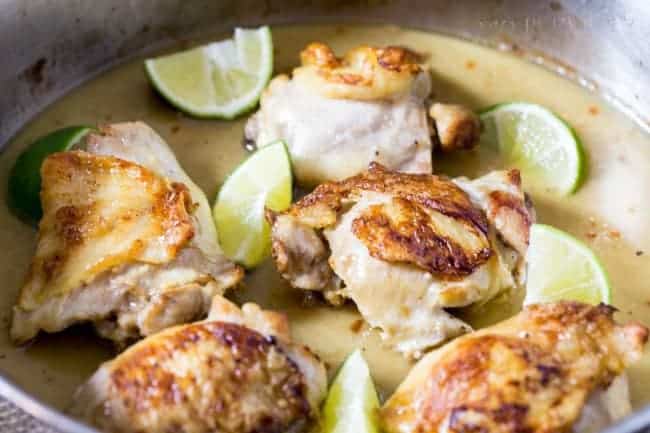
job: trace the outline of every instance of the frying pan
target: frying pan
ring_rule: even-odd
[[[349,1],[245,0],[94,0],[0,0],[0,148],[32,117],[67,91],[105,70],[128,59],[207,34],[223,33],[235,26],[272,25],[294,23],[390,23],[453,35],[507,50],[566,76],[603,95],[613,104],[650,132],[650,0],[429,0],[396,1],[384,0]],[[25,391],[27,384],[12,381],[12,367],[3,365],[0,378],[0,432],[90,432],[95,431],[72,420]],[[650,432],[650,407],[646,407],[609,429],[607,433]],[[0,352],[13,349],[5,346],[7,338],[0,338]]]

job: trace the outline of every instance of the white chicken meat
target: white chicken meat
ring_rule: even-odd
[[[36,336],[39,331],[57,332],[75,323],[92,322],[99,334],[121,345],[169,326],[201,318],[207,314],[212,297],[237,284],[243,276],[243,270],[228,260],[221,251],[207,201],[203,193],[184,172],[166,143],[150,128],[141,122],[110,125],[90,135],[81,150],[52,154],[43,162],[41,198],[44,214],[39,226],[39,237],[36,252],[13,314],[11,337],[17,343],[23,343]]]
[[[268,213],[272,226],[273,252],[278,270],[294,287],[322,292],[330,302],[337,304],[346,299],[354,301],[362,316],[373,327],[379,328],[382,336],[389,344],[407,355],[418,357],[424,350],[469,330],[469,326],[444,309],[486,302],[502,291],[519,288],[524,279],[524,266],[529,232],[534,216],[522,189],[518,171],[496,172],[474,181],[459,179],[457,183],[432,175],[395,173],[373,162],[366,172],[342,181],[322,184],[282,214]],[[457,185],[469,184],[467,191]]]
[[[249,121],[246,127],[246,138],[260,147],[279,139],[287,143],[297,181],[302,185],[311,186],[325,181],[340,180],[363,171],[373,160],[393,170],[420,173],[432,173],[432,150],[431,131],[424,101],[431,92],[430,74],[418,63],[417,56],[406,49],[394,47],[374,48],[364,46],[351,50],[342,58],[337,58],[327,45],[312,42],[301,54],[302,66],[294,70],[291,78],[283,74],[274,78],[262,96],[259,110]]]

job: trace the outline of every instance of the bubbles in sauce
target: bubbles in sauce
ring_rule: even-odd
[[[559,198],[543,191],[532,194],[539,221],[562,228],[588,243],[602,259],[610,274],[614,290],[614,305],[619,308],[619,319],[625,321],[634,319],[650,325],[650,214],[650,137],[624,116],[607,106],[599,97],[558,76],[515,57],[477,45],[437,35],[389,27],[313,26],[273,28],[276,73],[288,71],[297,63],[299,50],[310,41],[321,40],[340,52],[362,43],[377,45],[406,45],[424,54],[432,67],[435,101],[462,103],[477,110],[504,101],[523,100],[545,105],[569,121],[579,133],[589,156],[589,174],[581,189],[571,197]],[[6,183],[8,170],[19,152],[36,137],[66,124],[95,124],[139,119],[148,123],[168,141],[185,169],[213,200],[221,182],[248,154],[242,143],[245,118],[235,121],[210,121],[190,119],[177,113],[151,91],[139,60],[117,68],[81,86],[51,106],[20,133],[0,158],[0,182]],[[111,348],[82,327],[53,336],[43,336],[26,348],[13,348],[8,341],[9,314],[33,253],[36,237],[35,230],[19,221],[3,205],[0,209],[0,243],[3,247],[0,274],[6,291],[0,302],[0,369],[32,393],[56,407],[65,408],[75,388],[102,362],[112,356]],[[228,295],[237,302],[252,301],[289,314],[294,339],[309,345],[325,360],[331,373],[355,347],[362,347],[383,398],[388,396],[409,370],[411,364],[396,353],[384,348],[376,333],[366,328],[352,304],[337,309],[318,302],[306,306],[303,294],[289,288],[268,262],[246,276],[245,286]],[[477,176],[500,166],[499,158],[490,149],[482,148],[475,151],[435,157],[434,171],[450,175]],[[520,307],[521,293],[511,298],[502,297],[485,306],[460,313],[475,327],[483,327],[516,313]],[[646,352],[644,359],[630,370],[633,404],[636,408],[650,402],[650,353]],[[5,188],[0,188],[0,199],[5,203]]]

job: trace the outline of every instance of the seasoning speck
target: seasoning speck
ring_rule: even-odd
[[[468,70],[472,70],[476,68],[476,62],[473,60],[467,60],[465,64],[465,66]]]
[[[591,105],[593,106],[589,106],[588,111],[590,115],[594,115],[594,116],[599,114],[600,110],[597,106]]]
[[[641,250],[639,250],[635,252],[635,255],[637,256],[641,256],[645,253]]]
[[[362,328],[364,323],[363,319],[358,319],[354,321],[353,321],[350,326],[350,330],[355,333],[359,333]]]

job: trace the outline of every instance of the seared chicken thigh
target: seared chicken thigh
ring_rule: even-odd
[[[89,136],[84,146],[87,151],[79,150],[53,154],[43,162],[41,198],[44,214],[39,227],[39,241],[27,279],[14,310],[11,334],[14,341],[21,343],[33,338],[40,331],[57,332],[77,322],[93,322],[99,334],[120,344],[158,331],[166,327],[205,317],[213,296],[236,284],[243,277],[243,271],[223,256],[205,196],[183,171],[169,148],[155,132],[142,123],[126,123],[109,126]]]
[[[481,125],[480,120],[474,112],[465,107],[454,104],[448,104],[434,103],[429,110],[429,114],[433,120],[436,129],[437,147],[443,152],[448,152],[460,149],[470,149],[476,146],[479,141],[481,130]]]
[[[347,298],[352,299],[369,324],[380,329],[384,339],[398,350],[412,356],[418,356],[421,351],[469,330],[469,326],[446,311],[446,307],[460,307],[487,301],[502,291],[517,287],[522,280],[529,229],[534,217],[526,203],[518,171],[496,172],[474,181],[459,178],[456,183],[434,175],[395,173],[373,162],[366,172],[343,181],[322,184],[282,214],[267,214],[272,224],[273,253],[278,270],[293,286],[301,289],[321,291],[330,302],[336,304]]]
[[[613,319],[614,309],[606,305],[594,306],[573,302],[530,305],[516,316],[499,324],[460,338],[429,354],[418,363],[380,411],[383,424],[387,433],[471,433],[475,432],[508,433],[524,432],[537,433],[569,432],[594,433],[631,411],[624,370],[641,357],[648,335],[648,329],[639,324],[618,325]]]
[[[432,143],[425,102],[431,91],[430,75],[418,64],[417,55],[405,49],[396,47],[376,48],[362,46],[350,51],[342,58],[337,58],[327,45],[312,42],[301,54],[302,66],[295,69],[291,77],[281,75],[273,79],[262,96],[259,110],[249,121],[246,127],[246,139],[262,146],[281,138],[288,144],[296,179],[302,185],[312,185],[331,180],[340,180],[363,171],[371,161],[377,161],[390,169],[408,172],[431,173]]]
[[[170,328],[141,341],[101,367],[77,392],[71,412],[107,432],[122,433],[168,433],[224,433],[285,432],[294,426],[303,425],[318,414],[318,407],[326,392],[327,380],[324,366],[308,349],[291,343],[286,317],[278,313],[264,311],[254,304],[247,304],[241,309],[220,296],[215,296],[209,317],[205,321]]]

